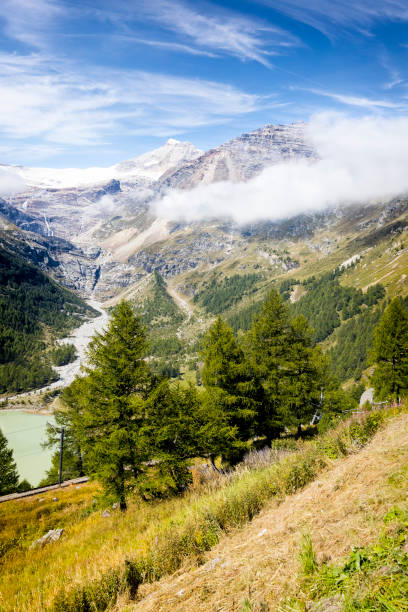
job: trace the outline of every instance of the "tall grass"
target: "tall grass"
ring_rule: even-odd
[[[352,420],[314,440],[301,443],[299,450],[276,461],[276,454],[272,453],[274,463],[254,468],[244,464],[238,470],[181,497],[150,505],[134,502],[126,515],[117,513],[106,519],[101,519],[100,513],[90,515],[71,527],[58,543],[38,551],[21,550],[6,556],[2,570],[4,587],[0,606],[0,610],[37,609],[64,612],[83,610],[104,610],[113,605],[119,594],[127,593],[130,598],[136,598],[139,583],[154,581],[177,570],[185,563],[198,564],[203,563],[205,553],[217,543],[222,535],[247,523],[272,499],[279,501],[302,488],[340,457],[357,451],[370,440],[386,417],[396,413],[396,409],[388,412],[371,412],[367,416]]]

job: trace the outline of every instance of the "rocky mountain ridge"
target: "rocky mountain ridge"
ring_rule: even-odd
[[[268,125],[233,139],[203,154],[190,144],[171,140],[157,150],[115,166],[117,174],[102,182],[65,187],[45,186],[31,186],[27,191],[0,201],[0,215],[3,219],[2,241],[12,236],[18,250],[25,241],[29,246],[27,256],[45,266],[53,276],[69,287],[100,300],[110,300],[155,270],[168,279],[180,279],[180,286],[191,287],[190,274],[228,265],[230,270],[267,269],[275,275],[289,272],[311,258],[330,255],[348,233],[371,234],[373,226],[383,227],[405,214],[405,206],[398,198],[392,202],[298,216],[279,222],[254,223],[244,227],[224,220],[189,223],[178,223],[156,217],[150,206],[151,202],[174,189],[188,190],[202,183],[248,181],[268,166],[296,159],[307,159],[312,162],[317,156],[308,140],[307,127],[303,122],[289,125]],[[355,254],[347,247],[342,261]]]
[[[306,132],[306,124],[300,122],[288,125],[266,125],[252,132],[243,134],[205,153],[196,159],[186,164],[174,171],[169,171],[161,177],[162,188],[190,189],[199,184],[207,184],[219,181],[228,181],[237,182],[249,180],[258,174],[266,167],[295,159],[311,159],[316,158],[316,154],[308,140]]]

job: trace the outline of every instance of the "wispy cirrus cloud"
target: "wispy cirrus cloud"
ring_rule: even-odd
[[[8,68],[0,77],[0,132],[4,146],[12,148],[29,139],[35,139],[37,145],[47,148],[48,144],[82,146],[109,143],[115,138],[132,134],[144,134],[167,136],[183,133],[193,128],[223,123],[233,118],[257,111],[264,104],[272,102],[229,85],[201,79],[182,78],[164,74],[133,70],[83,68],[80,73],[67,63],[59,63],[43,55],[20,56],[2,54],[0,58]]]
[[[407,107],[406,103],[396,102],[388,100],[374,99],[365,97],[332,92],[320,89],[308,88],[292,88],[311,93],[316,95],[330,98],[345,105],[359,107],[369,110],[381,109],[400,110]]]
[[[42,49],[47,46],[48,38],[46,34],[52,26],[67,14],[66,8],[57,0],[3,0],[0,4],[0,17],[4,24],[4,32],[10,38],[29,45],[33,47]]]
[[[259,0],[260,2],[297,20],[313,27],[330,37],[335,37],[346,29],[357,31],[369,36],[374,25],[381,20],[408,21],[408,6],[405,0],[322,0],[310,0],[306,2],[302,0]]]
[[[185,53],[195,56],[201,56],[213,58],[219,57],[216,53],[211,52],[188,45],[175,42],[164,41],[153,39],[145,39],[134,36],[117,36],[116,39],[133,44],[140,44],[152,47],[156,49],[162,49],[176,52]]]
[[[294,34],[256,18],[244,15],[232,10],[222,9],[215,4],[207,4],[200,7],[199,3],[189,3],[178,0],[152,0],[135,6],[120,2],[115,4],[115,9],[111,14],[113,22],[130,33],[137,31],[137,22],[141,19],[154,24],[162,30],[175,36],[175,40],[167,41],[157,44],[172,50],[181,50],[180,45],[187,46],[184,50],[190,54],[193,48],[197,54],[227,55],[236,57],[243,61],[254,61],[267,67],[271,67],[270,56],[279,54],[289,47],[302,45],[300,41]],[[145,40],[146,44],[152,45],[151,41]]]

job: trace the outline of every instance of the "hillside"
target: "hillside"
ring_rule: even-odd
[[[390,572],[395,571],[395,581],[401,580],[400,603],[393,608],[387,588],[392,592],[391,580],[382,579],[387,573],[386,541],[379,539],[379,532],[384,531],[390,539],[395,535],[395,543],[406,563],[406,550],[408,538],[406,519],[408,509],[406,497],[408,446],[408,421],[405,415],[395,419],[385,430],[380,432],[366,449],[334,464],[332,468],[295,495],[287,497],[281,504],[271,504],[246,527],[222,539],[206,557],[200,567],[180,572],[170,578],[140,588],[139,603],[118,609],[148,612],[173,610],[179,612],[187,610],[229,612],[233,610],[336,610],[403,610],[407,587],[403,565],[399,570],[389,567]],[[310,535],[318,565],[321,569],[345,565],[352,550],[368,551],[370,547],[384,545],[383,562],[378,561],[373,574],[363,575],[362,580],[350,589],[332,586],[327,588],[326,597],[314,589],[313,577],[303,574],[300,556],[302,537],[305,533]],[[378,599],[371,603],[374,607],[357,607],[357,601],[361,601],[368,595],[375,595],[378,588]],[[355,607],[350,608],[345,605],[354,595]],[[398,517],[403,521],[398,530]]]
[[[40,606],[44,610],[72,612],[82,606],[121,610],[269,610],[274,610],[289,597],[306,598],[298,558],[302,533],[309,530],[320,568],[341,562],[353,546],[369,546],[377,543],[384,516],[397,506],[393,516],[397,519],[406,508],[406,464],[408,457],[408,418],[403,408],[348,421],[314,441],[299,443],[291,452],[280,450],[248,462],[229,475],[201,485],[178,497],[151,503],[131,498],[127,514],[107,506],[94,483],[61,491],[45,494],[40,501],[34,498],[4,503],[0,507],[2,565],[0,587],[2,607],[5,611]],[[31,543],[50,529],[64,528],[61,539],[44,547],[30,548]],[[400,548],[406,541],[406,523],[398,533]],[[129,594],[137,599],[133,604],[129,599]],[[388,530],[395,525],[390,518]]]
[[[86,317],[95,316],[95,311],[76,295],[64,288],[59,286],[35,266],[0,247],[0,393],[21,391],[43,386],[59,377],[52,367],[53,361],[52,350],[56,338],[66,335],[69,330],[81,324]]]

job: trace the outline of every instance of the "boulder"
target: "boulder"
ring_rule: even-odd
[[[50,530],[40,538],[35,541],[31,544],[30,548],[42,547],[47,544],[59,540],[64,530],[64,529],[60,528],[58,529]]]

